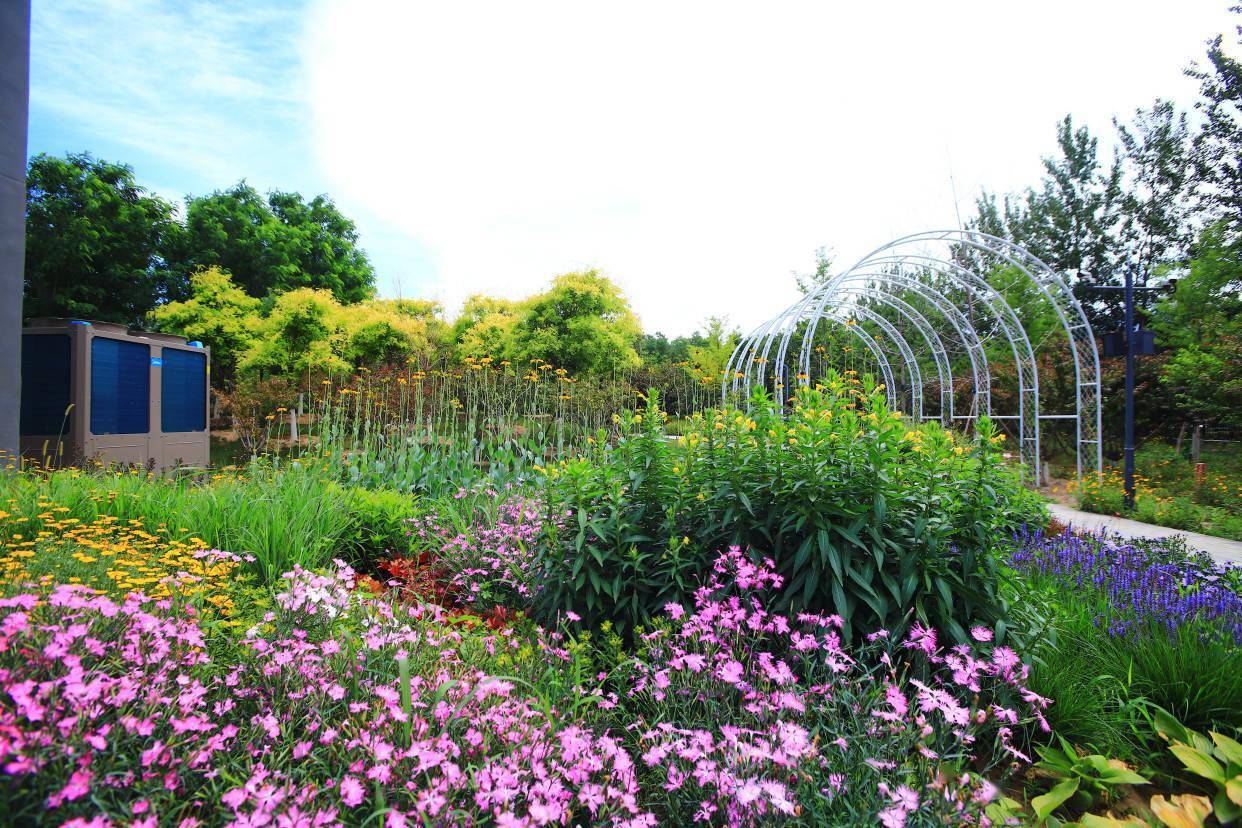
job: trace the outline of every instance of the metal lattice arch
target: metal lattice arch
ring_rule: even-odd
[[[926,231],[899,238],[871,252],[847,270],[828,277],[820,286],[744,337],[730,357],[722,390],[726,396],[761,387],[771,389],[783,400],[792,381],[805,386],[816,381],[813,353],[820,324],[838,326],[857,338],[874,363],[891,405],[917,420],[938,419],[947,425],[968,425],[981,415],[1017,422],[1023,467],[1040,480],[1040,424],[1049,420],[1074,420],[1078,476],[1102,468],[1100,370],[1095,338],[1083,309],[1062,277],[1029,251],[1002,238],[968,230]],[[1046,412],[1041,405],[1036,355],[1052,341],[1066,342],[1073,362],[1075,410]],[[1001,342],[1000,352],[1012,362],[1017,388],[1017,410],[994,411],[992,388],[998,362],[995,349],[990,363],[985,345],[994,340]],[[1038,312],[1056,320],[1032,343],[1031,321]],[[954,389],[963,385],[970,390],[969,410],[955,410]],[[1006,295],[1024,297],[1020,305],[1012,307]],[[938,390],[928,401],[927,391]]]

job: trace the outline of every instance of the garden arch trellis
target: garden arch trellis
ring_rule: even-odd
[[[798,384],[811,384],[815,335],[822,319],[845,325],[863,341],[879,367],[890,401],[915,418],[971,422],[980,415],[1018,421],[1022,464],[1039,481],[1041,422],[1074,419],[1077,474],[1101,469],[1102,457],[1099,359],[1094,336],[1082,307],[1062,277],[1026,249],[1004,239],[975,231],[943,230],[911,234],[877,248],[848,269],[832,277],[742,339],[728,361],[722,393],[748,393],[752,387],[786,388],[791,372]],[[1066,341],[1073,364],[1075,393],[1074,412],[1046,412],[1041,407],[1036,354],[1048,337],[1032,345],[1021,311],[1033,301],[1054,311],[1058,326],[1053,330]],[[989,361],[984,344],[1001,338],[1014,365],[1018,391],[1017,412],[993,410],[992,379],[997,360]],[[889,311],[917,332],[934,366],[940,399],[939,415],[923,415],[924,382],[917,358],[905,335],[879,307]],[[968,414],[954,411],[952,366],[946,340],[957,345],[968,364],[974,399]],[[894,384],[895,373],[878,340],[855,321],[866,321],[896,350],[911,386],[908,394],[899,395]],[[1011,307],[1004,294],[1023,281],[1033,298],[1019,307]],[[994,283],[1001,275],[1010,280],[1004,285]]]

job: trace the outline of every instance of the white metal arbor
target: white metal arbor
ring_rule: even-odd
[[[752,387],[788,388],[791,372],[797,384],[812,384],[814,339],[821,320],[841,324],[859,338],[876,363],[891,404],[916,419],[971,422],[979,416],[1017,420],[1022,463],[1039,481],[1041,421],[1074,419],[1078,476],[1102,468],[1100,370],[1095,338],[1081,306],[1062,277],[1026,249],[998,237],[972,231],[948,230],[913,234],[887,243],[836,275],[743,338],[731,356],[724,379],[722,393],[749,393]],[[1036,354],[1053,335],[1066,341],[1073,364],[1076,404],[1073,412],[1045,412],[1041,407]],[[984,344],[998,339],[1016,369],[1018,411],[993,411],[992,382],[997,359],[990,364]],[[953,356],[958,356],[959,374],[968,364],[973,395],[969,411],[954,411]],[[925,413],[923,370],[907,332],[926,356],[923,365],[934,366],[938,398],[935,413]],[[1028,309],[1032,305],[1053,312],[1057,323],[1032,345]],[[1015,308],[1005,295],[1028,297]],[[901,363],[895,369],[890,354]]]

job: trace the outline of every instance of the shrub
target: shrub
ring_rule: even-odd
[[[338,554],[363,562],[373,562],[389,556],[403,554],[408,548],[409,521],[416,513],[415,501],[410,495],[386,489],[349,488],[348,492],[348,508],[351,520],[340,538],[341,549]]]
[[[549,470],[548,513],[566,516],[563,531],[551,524],[543,553],[545,585],[538,606],[545,619],[572,608],[593,623],[608,620],[629,634],[668,602],[681,600],[692,591],[715,551],[734,544],[769,550],[786,584],[780,599],[782,608],[835,613],[844,619],[847,636],[882,626],[898,633],[914,621],[942,629],[956,641],[967,641],[970,625],[995,626],[1003,638],[1005,607],[997,592],[995,550],[1004,541],[1006,529],[1033,518],[1036,506],[1000,455],[1000,437],[987,419],[978,422],[975,440],[964,444],[937,425],[914,426],[887,408],[879,393],[834,375],[825,387],[799,390],[787,411],[758,394],[745,407],[698,414],[686,436],[669,440],[662,431],[663,416],[653,394],[645,410],[620,418],[620,437],[608,447],[601,438],[594,453]]]
[[[1024,689],[1025,669],[1011,650],[990,644],[991,632],[976,627],[972,643],[942,650],[932,629],[916,624],[904,641],[881,631],[854,648],[841,641],[841,618],[808,613],[784,616],[765,607],[783,584],[771,560],[758,561],[734,548],[716,558],[706,583],[695,592],[692,607],[670,604],[654,630],[644,636],[633,658],[623,663],[611,678],[621,693],[612,717],[618,731],[628,732],[638,756],[642,789],[664,823],[685,825],[698,820],[735,825],[766,824],[786,819],[806,825],[975,825],[997,788],[976,774],[1029,761],[1011,741],[1019,722],[1042,721],[1040,710],[1047,702]]]

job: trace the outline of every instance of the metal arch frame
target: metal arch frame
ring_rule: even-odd
[[[909,414],[917,421],[922,421],[922,373],[912,349],[905,338],[889,320],[872,309],[856,305],[848,306],[837,306],[836,311],[840,313],[848,313],[852,317],[861,317],[877,325],[896,346],[900,356],[905,365],[910,384],[909,388],[910,404]]]
[[[1034,472],[1038,473],[1037,459],[1040,455],[1038,420],[1039,414],[1038,378],[1033,349],[1020,320],[1002,296],[977,273],[956,263],[917,254],[908,254],[900,257],[880,257],[871,260],[871,264],[885,269],[912,266],[924,273],[930,271],[948,280],[951,284],[977,298],[995,320],[1009,346],[1016,367],[1019,384],[1019,411],[1020,452]],[[958,312],[978,341],[978,333],[973,323]],[[991,406],[989,375],[988,405],[983,413],[996,418]]]
[[[922,280],[932,272],[983,303],[1009,344],[1018,373],[1022,460],[1039,480],[1040,420],[1052,418],[1073,418],[1076,422],[1076,453],[1079,478],[1085,466],[1099,469],[1102,457],[1099,359],[1094,336],[1081,305],[1059,275],[1027,250],[1002,238],[972,231],[940,230],[907,235],[881,246],[747,335],[731,355],[722,387],[722,395],[751,385],[752,373],[744,360],[762,352],[757,379],[765,383],[767,358],[776,345],[777,357],[773,380],[784,387],[789,343],[805,322],[799,356],[800,381],[808,384],[814,333],[821,318],[834,320],[844,307],[862,310],[856,298],[863,295],[895,310],[918,328],[925,338],[931,330],[940,346],[927,339],[938,368],[942,381],[942,416],[945,409],[944,379],[953,377],[942,342],[923,314],[903,301],[910,317],[884,291],[898,287],[915,292],[934,307],[956,331],[971,361],[975,382],[976,414],[991,413],[990,375],[978,330],[957,306]],[[1075,362],[1075,414],[1041,414],[1037,365],[1029,337],[1012,307],[982,273],[953,256],[932,255],[921,252],[927,244],[949,244],[951,251],[964,248],[982,253],[985,259],[1013,266],[1019,279],[1026,278],[1055,310]],[[908,342],[893,328],[893,341],[911,366]],[[911,414],[922,401],[921,371],[911,394]],[[871,352],[883,366],[887,364],[877,346]],[[832,305],[840,298],[851,304]],[[894,393],[891,380],[887,380],[890,396]],[[906,252],[913,245],[920,252]],[[885,319],[873,311],[872,318]]]
[[[852,273],[841,283],[845,285],[853,281],[882,281],[915,293],[928,302],[946,319],[957,334],[971,363],[972,376],[975,386],[975,415],[963,415],[968,419],[981,413],[986,414],[991,412],[990,387],[990,368],[983,344],[976,330],[963,313],[943,296],[924,283],[908,276],[887,271]]]
[[[1077,432],[1076,449],[1078,479],[1082,479],[1084,446],[1093,447],[1088,457],[1093,463],[1095,472],[1102,470],[1102,413],[1099,357],[1094,335],[1081,304],[1059,274],[1028,250],[1006,239],[975,231],[953,230],[937,230],[912,234],[895,240],[876,249],[859,261],[860,265],[880,253],[900,246],[933,242],[963,245],[1014,265],[1050,302],[1057,314],[1069,345],[1074,362],[1076,393],[1075,418]],[[1063,417],[1067,415],[1047,415],[1051,417]]]
[[[850,270],[831,278],[811,295],[820,297],[819,304],[811,315],[810,326],[802,341],[802,366],[810,364],[807,343],[813,339],[816,320],[829,300],[849,274],[866,265],[874,266],[882,271],[887,268],[902,267],[911,261],[923,272],[932,271],[979,298],[992,312],[1010,345],[1019,378],[1019,454],[1038,482],[1040,452],[1038,423],[1039,411],[1038,379],[1032,346],[1020,321],[1003,298],[982,276],[956,263],[920,255],[908,254],[901,257],[872,256]]]
[[[849,325],[835,316],[828,316],[829,321],[835,322],[853,333],[863,344],[879,365],[889,406],[893,409],[897,409],[896,386],[890,363],[874,338],[864,330],[855,325]],[[742,350],[740,343],[730,358],[725,371],[726,376],[722,385],[722,394],[727,396],[731,384],[734,394],[739,390],[738,375],[744,375],[746,379],[745,388],[748,393],[751,386],[749,369],[744,361],[745,357],[755,353],[754,349]],[[766,383],[766,373],[767,355],[770,351],[771,339],[762,356],[750,356],[752,364],[758,364],[756,383],[762,388]],[[756,328],[744,341],[753,341],[757,344],[762,332],[772,327],[779,320],[775,318]],[[783,389],[783,383],[779,378],[776,383]]]
[[[851,295],[861,296],[877,302],[894,310],[916,327],[925,342],[935,364],[940,388],[940,419],[946,423],[953,420],[952,371],[943,341],[931,324],[919,311],[899,297],[866,286],[856,287],[852,285],[844,289]],[[925,413],[921,419],[930,419]]]
[[[991,412],[990,387],[990,370],[986,352],[975,328],[955,306],[925,283],[904,275],[887,271],[852,273],[842,281],[843,289],[851,289],[850,282],[860,281],[870,284],[880,281],[911,291],[933,306],[954,330],[962,344],[971,365],[971,371],[975,389],[974,414],[961,416],[968,419]],[[939,340],[939,335],[933,328],[932,332]],[[948,371],[951,378],[951,367]]]

